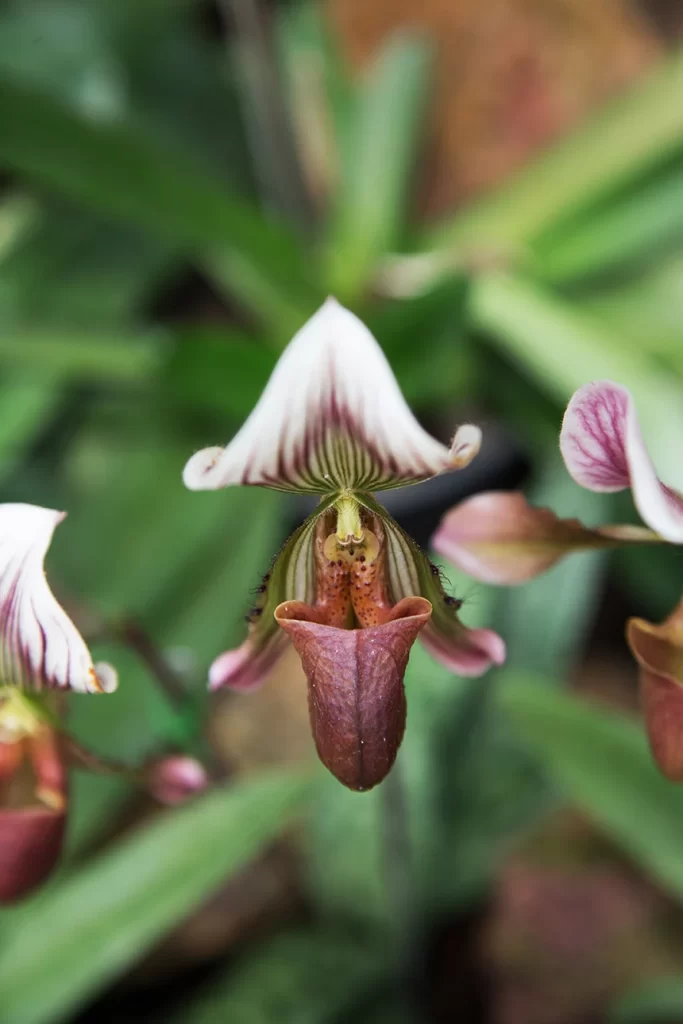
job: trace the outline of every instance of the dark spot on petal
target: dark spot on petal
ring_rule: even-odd
[[[359,561],[363,564],[366,560],[365,556],[361,554],[359,557]]]

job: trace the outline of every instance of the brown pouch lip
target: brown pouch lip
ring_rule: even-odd
[[[61,854],[66,826],[66,811],[56,811],[38,805],[0,810],[0,904],[12,903],[26,896],[43,882],[54,868]]]
[[[411,647],[420,631],[430,618],[433,606],[423,597],[406,597],[393,607],[384,623],[363,629],[348,630],[326,625],[319,609],[298,601],[283,602],[275,611],[276,620],[289,636],[298,652],[308,681],[310,721],[317,750],[321,760],[340,782],[357,792],[370,789],[384,779],[393,765],[405,730],[406,706],[403,679]]]

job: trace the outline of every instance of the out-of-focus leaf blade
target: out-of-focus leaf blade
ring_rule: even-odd
[[[314,928],[282,934],[259,948],[232,967],[228,974],[175,1018],[178,1024],[191,1019],[193,1024],[220,1024],[230,1020],[242,1024],[272,1024],[277,1019],[278,1024],[335,1024],[343,1014],[352,1010],[387,971],[384,954],[355,938],[347,937],[344,932]]]
[[[46,426],[64,400],[55,375],[40,370],[14,369],[5,371],[0,378],[0,480],[12,474],[36,438]]]
[[[290,328],[293,333],[318,299],[308,280],[299,246],[285,229],[265,220],[244,201],[233,197],[178,152],[156,149],[146,138],[121,124],[88,117],[70,110],[42,92],[24,86],[0,74],[0,161],[10,168],[98,210],[124,218],[140,226],[202,252],[231,291],[256,316],[281,333]]]
[[[422,41],[399,37],[385,47],[371,71],[366,87],[360,94],[349,142],[350,159],[342,163],[342,175],[328,236],[328,283],[330,290],[344,300],[352,301],[363,288],[380,257],[395,245],[406,213],[405,206],[409,177],[415,157],[415,147],[421,125],[426,89],[429,50]]]
[[[139,381],[149,377],[160,368],[162,360],[162,346],[165,340],[163,332],[141,331],[137,337],[122,330],[119,334],[85,333],[80,330],[46,327],[40,329],[6,328],[0,331],[0,363],[8,366],[40,368],[52,373],[62,381],[74,378],[103,381],[109,383]]]
[[[275,838],[293,816],[301,810],[309,792],[309,782],[300,776],[280,772],[224,789],[218,789],[191,804],[164,815],[95,859],[73,876],[42,891],[26,905],[0,915],[0,1005],[7,1020],[17,1024],[43,1024],[60,1020],[108,980],[116,976],[230,875],[235,873],[265,844]]]
[[[678,168],[662,179],[655,177],[631,194],[617,196],[606,208],[592,211],[566,228],[540,240],[535,252],[535,267],[544,280],[563,283],[596,274],[602,275],[646,257],[649,251],[683,237],[683,172]]]
[[[568,136],[494,192],[471,205],[449,223],[435,228],[427,237],[429,248],[479,248],[485,253],[492,249],[508,251],[531,241],[539,234],[644,173],[683,146],[683,107],[670,101],[683,88],[683,50],[679,50],[627,93],[588,121],[579,131]]]
[[[473,317],[478,325],[490,332],[497,344],[553,397],[559,402],[566,403],[575,389],[592,380],[609,379],[626,386],[632,390],[648,445],[663,476],[672,486],[683,485],[681,460],[678,448],[671,439],[683,437],[683,383],[664,373],[633,347],[629,347],[621,336],[613,336],[605,326],[528,280],[510,274],[492,273],[478,278],[473,284],[471,292]]]
[[[559,781],[567,795],[587,813],[651,875],[679,896],[683,893],[683,791],[666,780],[657,772],[648,751],[643,729],[626,715],[593,707],[540,682],[530,683],[519,676],[507,675],[501,679],[498,695],[499,700],[550,773]]]
[[[271,349],[244,334],[231,330],[212,328],[187,328],[176,332],[176,343],[165,373],[165,378],[172,395],[181,403],[232,416],[238,419],[246,418],[256,403],[275,365],[275,355]]]
[[[609,1015],[609,1024],[678,1024],[683,1018],[683,976],[665,976],[644,983],[639,987],[619,998]]]

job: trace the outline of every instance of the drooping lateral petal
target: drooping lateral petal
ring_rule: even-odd
[[[198,452],[185,466],[184,482],[191,489],[213,489],[235,484],[262,485],[277,489],[327,494],[335,490],[360,488],[376,491],[426,479],[450,469],[463,468],[478,452],[481,439],[479,428],[469,425],[460,428],[450,449],[430,437],[418,424],[403,397],[388,362],[372,334],[357,317],[330,298],[299,331],[281,357],[256,407],[230,444],[224,449],[215,447]]]
[[[641,704],[653,756],[663,774],[672,781],[683,781],[683,599],[672,614],[659,626],[634,617],[627,625],[627,640],[634,656],[641,667],[640,678]]]
[[[412,645],[430,617],[432,607],[425,598],[404,598],[392,610],[383,624],[362,629],[345,629],[324,624],[319,610],[301,602],[285,602],[275,611],[277,622],[290,637],[299,655],[308,680],[309,710],[312,731],[320,759],[338,780],[353,790],[366,791],[381,782],[393,766],[405,729],[406,707],[403,679]]]
[[[209,686],[212,691],[225,686],[232,689],[249,690],[257,688],[263,683],[277,661],[287,648],[287,639],[278,627],[274,617],[275,609],[285,600],[313,601],[315,593],[315,569],[314,540],[316,523],[320,517],[334,502],[336,494],[320,501],[315,511],[287,540],[273,561],[259,588],[256,602],[249,614],[249,632],[245,641],[237,648],[225,652],[216,658],[209,671]]]
[[[593,530],[585,527],[576,519],[560,519],[549,509],[532,507],[521,492],[487,492],[469,498],[446,513],[432,539],[432,545],[437,552],[473,578],[490,584],[511,585],[521,584],[544,572],[566,555],[577,551],[612,547],[622,544],[657,542],[661,538],[645,528],[630,526],[608,526]]]
[[[467,676],[480,676],[493,664],[500,665],[505,661],[506,651],[504,642],[495,632],[485,629],[469,629],[459,620],[458,611],[462,603],[444,592],[439,569],[433,565],[417,545],[369,494],[356,494],[358,500],[381,519],[386,535],[387,567],[391,600],[396,603],[404,597],[419,595],[427,599],[433,607],[432,616],[420,635],[420,640],[434,657],[456,674]]]
[[[73,623],[54,597],[45,578],[43,563],[55,528],[65,513],[26,504],[0,504],[0,684],[13,685],[35,690],[55,688],[94,693],[114,691],[117,684],[116,672],[110,665],[94,665],[86,644]]]
[[[595,491],[614,492],[631,487],[635,504],[644,521],[665,539],[675,543],[683,543],[683,496],[661,482],[658,478],[644,443],[632,395],[626,388],[609,381],[601,381],[585,385],[574,394],[565,412],[560,439],[560,447],[569,473],[578,484]]]

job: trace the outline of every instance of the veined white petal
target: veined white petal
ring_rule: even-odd
[[[330,298],[299,331],[281,357],[256,407],[228,447],[201,450],[186,463],[183,482],[191,489],[214,489],[235,484],[262,485],[277,489],[327,494],[340,489],[380,490],[427,479],[446,470],[463,468],[478,452],[481,436],[478,428],[467,425],[459,430],[450,450],[424,432],[407,405],[389,365],[374,337],[356,316]]]
[[[561,452],[570,475],[582,486],[595,491],[613,492],[631,488],[636,506],[644,521],[663,538],[673,543],[683,543],[683,496],[661,482],[658,478],[643,439],[632,395],[626,388],[608,380],[588,384],[578,390],[571,399],[564,416],[560,439]],[[683,439],[672,439],[672,443],[683,446]]]
[[[117,685],[116,672],[110,665],[94,665],[87,646],[73,623],[52,594],[44,574],[44,560],[55,528],[66,513],[26,504],[1,504],[0,509],[0,685],[14,685],[34,690],[46,688],[70,689],[81,692],[111,692]]]

